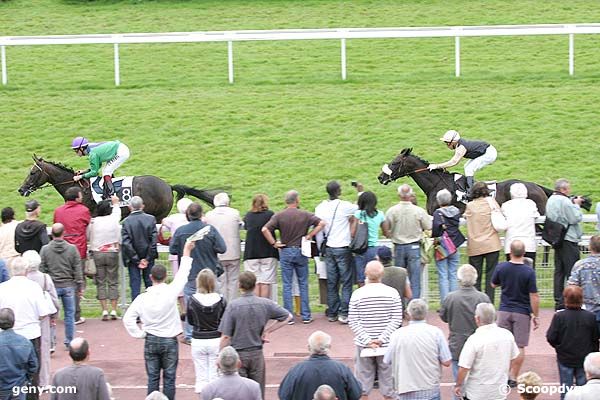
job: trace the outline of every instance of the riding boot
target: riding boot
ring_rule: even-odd
[[[474,184],[474,177],[472,176],[466,176],[466,188],[465,188],[467,199],[470,201],[472,198],[471,194],[471,190]]]
[[[105,199],[110,199],[113,194],[114,196],[114,188],[111,177],[112,176],[106,175],[102,177],[104,178],[103,193],[102,198]]]

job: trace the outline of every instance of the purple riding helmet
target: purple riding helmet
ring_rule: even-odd
[[[72,142],[72,149],[76,150],[88,145],[89,144],[88,140],[84,137],[79,136],[79,137],[74,138]]]

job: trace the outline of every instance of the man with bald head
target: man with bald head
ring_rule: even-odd
[[[339,398],[337,397],[335,392],[331,386],[325,384],[320,386],[319,386],[315,392],[313,398],[313,400],[339,400]]]
[[[82,296],[83,288],[83,276],[80,264],[80,256],[77,247],[69,243],[64,240],[64,226],[60,223],[54,223],[51,232],[52,240],[42,248],[40,254],[41,258],[40,271],[49,274],[56,288],[57,294],[63,303],[65,334],[64,344],[68,349],[68,345],[73,338],[75,326],[75,296]]]
[[[69,354],[73,362],[70,366],[65,367],[57,371],[53,378],[52,385],[56,388],[67,388],[72,387],[76,388],[75,394],[68,390],[57,390],[49,396],[51,400],[76,400],[80,399],[93,400],[110,400],[109,393],[103,370],[94,366],[88,365],[90,354],[89,343],[83,338],[79,337],[72,340],[69,347]]]
[[[357,400],[362,396],[361,384],[346,365],[330,358],[328,354],[331,347],[331,336],[322,331],[314,331],[308,339],[308,349],[311,356],[306,360],[297,364],[289,370],[280,385],[278,393],[279,399],[284,400],[307,399],[314,395],[314,399],[336,399],[337,392],[339,400]],[[317,397],[317,393],[323,386],[327,386],[331,391],[334,397],[327,397],[325,389],[321,390],[322,394]]]
[[[395,266],[407,268],[409,275],[413,298],[419,298],[421,294],[421,265],[420,242],[423,237],[423,231],[432,229],[432,219],[425,210],[413,204],[411,200],[415,194],[412,189],[408,184],[404,184],[398,187],[399,203],[389,209],[386,213],[386,220],[390,227],[390,236],[395,248]]]
[[[353,341],[356,346],[355,367],[355,374],[362,385],[362,395],[366,399],[373,387],[376,374],[379,380],[379,390],[385,399],[390,399],[394,396],[391,366],[383,362],[383,356],[388,345],[392,334],[402,325],[402,304],[400,296],[397,290],[380,282],[384,273],[384,266],[378,261],[371,261],[366,265],[365,272],[366,279],[364,286],[356,290],[352,295],[349,308],[349,325],[355,336]]]

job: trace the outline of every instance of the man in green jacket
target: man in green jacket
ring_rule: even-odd
[[[103,189],[103,199],[109,199],[114,193],[114,189],[111,178],[114,171],[128,159],[130,154],[129,149],[126,145],[118,141],[114,141],[95,143],[91,143],[84,137],[76,137],[72,142],[72,148],[78,156],[82,157],[87,155],[89,160],[90,168],[85,171],[80,171],[73,177],[74,181],[96,177],[103,163],[106,163],[102,170],[102,174],[104,182]]]

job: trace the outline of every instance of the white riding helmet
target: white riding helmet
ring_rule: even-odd
[[[454,130],[449,130],[439,140],[448,143],[455,142],[459,140],[460,140],[460,133]]]

